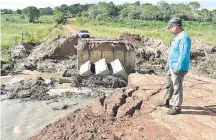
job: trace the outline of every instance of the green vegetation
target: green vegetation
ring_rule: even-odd
[[[19,9],[15,11],[8,9],[1,9],[2,19],[1,17],[2,25],[2,48],[7,48],[22,42],[36,43],[45,41],[51,37],[55,36],[58,34],[66,34],[61,24],[64,23],[67,18],[74,18],[73,28],[77,30],[84,29],[88,29],[94,36],[103,36],[113,38],[118,37],[118,35],[124,32],[133,33],[164,40],[165,42],[169,43],[171,39],[170,33],[163,30],[166,25],[168,20],[173,17],[180,17],[184,22],[184,27],[189,33],[192,36],[211,44],[216,44],[215,38],[216,34],[216,10],[200,9],[200,4],[197,2],[169,4],[164,1],[160,1],[155,5],[147,3],[141,3],[137,1],[133,3],[127,3],[119,5],[115,5],[112,1],[108,3],[104,2],[100,2],[96,4],[88,4],[82,5],[78,4],[68,5],[64,4],[53,9],[49,7],[36,9],[38,8],[32,6],[24,9]]]
[[[164,27],[167,25],[167,21],[173,17],[179,17],[185,22],[183,22],[185,30],[187,30],[191,36],[199,39],[211,44],[216,44],[215,35],[216,37],[216,9],[211,11],[207,9],[199,9],[201,5],[197,2],[183,3],[173,4],[169,4],[164,1],[160,1],[155,5],[146,3],[142,4],[138,1],[133,3],[127,3],[120,5],[116,5],[110,1],[109,3],[103,2],[89,6],[87,10],[82,12],[80,17],[76,18],[74,25],[73,25],[75,29],[88,29],[93,35],[100,36],[104,36],[113,38],[116,37],[123,32],[133,33],[164,40],[167,43],[169,43],[171,39],[170,33],[164,31]]]
[[[110,38],[114,38],[118,37],[121,33],[125,32],[139,34],[143,36],[157,38],[155,39],[160,39],[164,40],[168,45],[169,43],[172,38],[171,34],[167,31],[164,30],[164,28],[167,24],[167,22],[159,21],[134,20],[111,20],[113,21],[107,20],[99,20],[83,18],[75,18],[72,27],[77,30],[86,29],[90,31],[92,35],[98,36],[102,36]],[[215,38],[216,34],[215,29],[216,31],[216,25],[209,22],[184,21],[186,22],[182,23],[184,24],[184,29],[189,32],[189,34],[193,37],[201,40],[207,43],[211,44],[216,45],[216,41]]]
[[[67,33],[61,24],[57,25],[54,20],[54,16],[42,16],[37,19],[34,24],[28,22],[28,18],[22,15],[2,15],[1,21],[2,25],[2,42],[1,47],[4,48],[2,49],[11,47],[17,44],[24,43],[38,43],[43,42],[52,37],[62,34],[66,35]]]
[[[37,8],[33,6],[30,6],[22,10],[22,12],[24,15],[25,13],[28,18],[28,20],[30,23],[34,23],[36,19],[38,19],[40,16],[40,12]]]

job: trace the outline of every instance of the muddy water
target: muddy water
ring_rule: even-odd
[[[20,102],[20,99],[8,100],[0,101],[1,107],[0,112],[1,110],[1,139],[4,140],[25,140],[33,135],[43,128],[47,125],[57,120],[57,119],[62,117],[76,109],[84,107],[87,105],[91,104],[94,100],[93,98],[86,98],[84,99],[80,97],[78,98],[71,98],[59,99],[58,102],[48,101],[42,101],[24,102]],[[36,78],[40,76],[44,78],[53,78],[57,80],[59,73],[54,73],[56,74],[43,74],[23,75],[13,76],[1,77],[1,83],[4,84],[9,84],[22,80]],[[63,105],[67,105],[70,107],[64,110],[63,109],[59,110],[53,110],[53,108],[57,108],[63,106]],[[60,86],[56,83],[57,87],[65,88],[69,88],[66,86]]]
[[[1,76],[1,84],[11,84],[21,80],[34,79],[36,79],[38,77],[49,78],[53,78],[57,80],[58,80],[58,79],[60,75],[60,73],[32,73],[34,74],[24,75],[8,76]]]
[[[84,107],[89,104],[92,103],[93,99],[79,99],[75,98],[77,99],[65,99],[56,103],[54,103],[46,104],[49,102],[45,101],[25,102],[20,103],[20,100],[7,100],[1,101],[1,139],[4,140],[25,140],[30,137],[36,133],[44,127],[49,124],[64,116],[70,112],[74,110],[79,108]],[[71,107],[65,110],[53,110],[52,107],[56,107],[60,106],[66,104],[70,106]]]

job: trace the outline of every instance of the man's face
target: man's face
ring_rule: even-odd
[[[172,34],[176,35],[176,30],[177,26],[173,24],[172,24],[169,29],[169,30]]]

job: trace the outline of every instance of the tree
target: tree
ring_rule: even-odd
[[[39,11],[40,11],[40,15],[52,15],[53,13],[53,9],[49,7],[45,7],[47,8],[40,8]]]
[[[214,21],[216,21],[216,9],[215,9],[211,11],[212,19]]]
[[[190,8],[192,12],[192,16],[193,15],[195,19],[197,19],[199,15],[198,16],[197,11],[200,7],[200,4],[198,2],[194,1],[195,2],[190,2],[188,5]]]
[[[136,1],[134,4],[137,6],[140,6],[140,1]]]
[[[81,14],[82,17],[87,17],[88,15],[89,14],[85,11],[82,11]]]
[[[159,10],[158,16],[159,20],[165,21],[169,20],[172,14],[169,4],[164,1],[161,1],[157,3]]]
[[[159,12],[157,6],[150,4],[143,4],[142,6],[141,19],[146,20],[158,20],[158,16]]]
[[[94,5],[91,6],[88,10],[89,16],[95,18],[95,17],[104,19],[108,18],[112,18],[117,16],[119,15],[119,11],[118,7],[113,4],[113,2],[105,3],[107,2],[99,2],[98,4]]]
[[[55,22],[58,24],[60,24],[64,22],[65,18],[65,14],[62,12],[60,7],[55,7],[54,12],[55,18]]]
[[[175,4],[175,10],[174,15],[184,20],[194,20],[195,18],[195,17],[190,8],[187,4],[181,3],[177,4]]]
[[[194,1],[195,2],[191,2],[188,4],[192,11],[193,10],[194,11],[198,9],[199,7],[200,9],[200,4],[198,2]]]
[[[13,10],[9,9],[2,9],[1,12],[1,14],[13,14]]]
[[[17,9],[16,13],[19,14],[23,13],[22,12],[22,10]]]
[[[207,21],[211,21],[212,16],[210,11],[207,9],[201,9],[203,10],[199,11],[200,19],[201,21],[205,21],[206,22]]]
[[[28,6],[30,7],[26,7],[26,8],[22,10],[22,13],[27,15],[28,19],[30,23],[34,23],[34,21],[40,17],[40,12],[37,8],[33,6]]]
[[[60,10],[65,13],[69,10],[69,7],[65,4],[64,4],[60,6]]]

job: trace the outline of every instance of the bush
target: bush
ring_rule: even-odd
[[[60,14],[59,14],[55,16],[55,20],[56,24],[60,24],[64,22],[64,14],[62,13]]]

